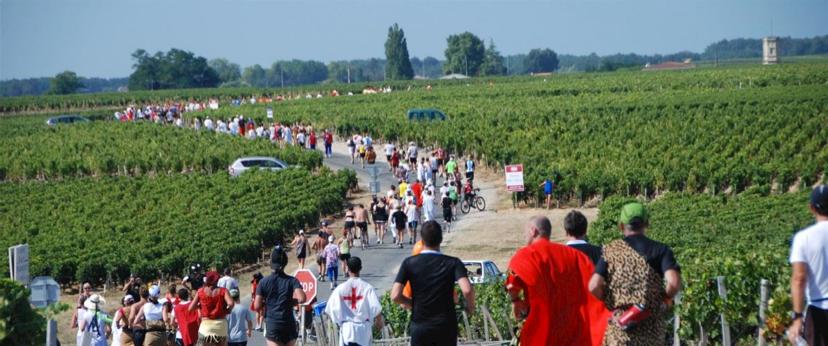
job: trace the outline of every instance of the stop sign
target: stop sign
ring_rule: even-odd
[[[317,291],[317,279],[311,271],[307,269],[299,269],[294,273],[294,277],[299,281],[306,296],[306,301],[303,305],[308,305],[316,297]]]

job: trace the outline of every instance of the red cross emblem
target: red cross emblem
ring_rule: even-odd
[[[343,300],[348,301],[350,301],[351,308],[352,310],[356,310],[356,305],[359,300],[363,299],[363,296],[359,295],[357,295],[356,291],[356,287],[352,287],[351,290],[352,291],[350,296],[343,296]]]

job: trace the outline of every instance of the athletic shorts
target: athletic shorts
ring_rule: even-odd
[[[828,310],[823,310],[809,305],[806,311],[804,325],[804,333],[803,337],[808,343],[808,345],[824,345],[828,344]]]
[[[346,221],[344,225],[345,228],[353,228],[355,225],[354,221]]]
[[[466,178],[469,179],[474,179],[474,172],[466,172],[465,175]]]
[[[442,166],[444,164],[444,160],[440,159],[437,159],[437,164],[438,166]]]
[[[358,227],[362,230],[367,230],[367,222],[357,222],[356,225]]]
[[[409,327],[411,339],[409,344],[413,346],[426,345],[457,345],[457,335],[458,333],[456,323],[449,323],[441,324],[438,326],[419,326],[412,322]]]
[[[343,261],[346,261],[351,258],[351,255],[348,253],[344,254],[340,254],[339,256],[339,259]]]
[[[417,162],[417,158],[415,157],[411,157],[410,156],[409,161],[412,164],[416,164]]]
[[[445,221],[447,222],[451,222],[452,218],[452,209],[443,209],[443,216]]]
[[[391,155],[386,155],[386,158],[389,163],[391,160]]]
[[[273,321],[265,319],[265,338],[273,342],[281,343],[286,344],[298,338],[298,332],[294,322],[293,325],[282,323],[277,323]]]
[[[416,221],[410,221],[409,223],[408,221],[409,228],[411,228],[416,229],[416,228],[418,224],[418,222]]]

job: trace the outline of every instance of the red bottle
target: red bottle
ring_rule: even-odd
[[[641,304],[634,304],[629,308],[621,314],[617,321],[618,326],[623,330],[627,330],[647,319],[652,313],[651,311],[646,309],[645,305]]]

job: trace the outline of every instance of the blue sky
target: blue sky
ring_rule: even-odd
[[[554,1],[460,0],[368,0],[57,0],[0,0],[0,79],[51,76],[63,70],[72,70],[82,76],[123,77],[131,73],[131,53],[139,47],[151,52],[179,47],[209,58],[224,57],[243,66],[258,63],[268,67],[275,60],[298,58],[324,61],[385,56],[383,46],[389,25],[397,22],[405,31],[411,56],[434,56],[442,59],[448,34],[469,31],[486,40],[493,39],[502,54],[524,53],[533,48],[551,48],[559,53],[582,54],[644,53],[670,53],[682,50],[702,51],[707,44],[724,38],[759,37],[772,33],[782,36],[805,37],[828,34],[828,0],[579,0]]]

